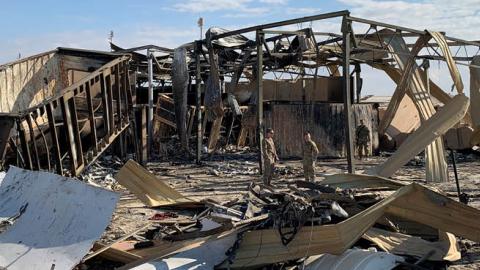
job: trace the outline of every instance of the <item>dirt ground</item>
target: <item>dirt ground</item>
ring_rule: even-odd
[[[208,158],[200,165],[184,162],[152,162],[147,164],[146,168],[153,172],[156,176],[165,181],[172,187],[183,194],[196,200],[213,199],[219,202],[229,201],[243,195],[251,181],[261,181],[256,160],[256,153],[231,153]],[[84,178],[90,182],[121,192],[122,196],[116,210],[111,224],[104,235],[102,241],[111,242],[145,225],[150,217],[158,211],[144,207],[142,203],[121,186],[117,185],[112,177],[121,166],[121,162],[109,157],[96,163],[84,174]],[[480,156],[472,154],[457,154],[457,166],[462,192],[467,193],[470,197],[469,205],[480,209]],[[457,193],[452,166],[448,167],[451,181],[447,183],[425,183],[423,157],[418,157],[399,170],[392,178],[407,182],[415,181],[439,190],[457,201]],[[285,188],[288,183],[304,178],[300,160],[286,160],[278,163],[276,178],[273,183],[278,188]],[[454,263],[447,269],[480,269],[480,244],[461,239],[462,260]],[[316,181],[321,181],[325,175],[347,172],[347,163],[345,159],[327,159],[318,161],[316,165]],[[387,157],[373,157],[362,160],[356,160],[357,173],[364,173],[374,166],[383,162]]]

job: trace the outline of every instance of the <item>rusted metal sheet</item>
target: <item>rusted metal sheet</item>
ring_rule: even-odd
[[[263,82],[264,100],[275,101],[304,101],[343,102],[342,83],[343,79],[340,77],[323,77],[319,76],[317,79],[309,78],[305,78],[303,83],[301,79],[295,81],[279,80],[274,80],[264,79]],[[256,91],[256,82],[252,82],[248,83],[240,83],[233,87],[231,83],[226,83],[226,89],[231,93],[235,95],[239,102],[246,102]]]
[[[344,110],[343,104],[335,103],[317,103],[312,105],[296,104],[276,104],[272,103],[265,106],[265,126],[273,128],[275,132],[274,140],[280,157],[302,157],[303,131],[310,131],[313,139],[316,143],[319,149],[319,157],[344,157],[346,154],[344,122]],[[370,151],[376,151],[378,148],[378,137],[377,132],[378,118],[376,109],[374,109],[372,104],[354,104],[352,109],[356,125],[359,125],[360,118],[364,120],[366,126],[370,129],[372,138]]]

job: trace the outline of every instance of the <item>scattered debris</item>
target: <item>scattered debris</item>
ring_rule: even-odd
[[[204,38],[172,49],[151,45],[125,49],[111,43],[112,52],[106,52],[61,48],[0,66],[0,166],[9,169],[7,174],[0,174],[0,269],[140,269],[224,269],[247,268],[285,269],[436,269],[462,261],[462,256],[477,248],[480,240],[478,174],[467,172],[462,176],[466,183],[460,181],[454,150],[460,152],[459,167],[468,168],[469,162],[479,160],[480,126],[479,57],[467,54],[478,50],[480,43],[446,36],[443,32],[423,31],[352,17],[347,10],[231,30],[209,28]],[[376,96],[361,100],[362,86],[361,68],[364,64],[384,71],[397,85],[392,97],[382,103]],[[305,132],[311,134],[321,158],[309,182],[299,180],[306,174],[294,159],[301,156]],[[456,94],[452,97],[429,78],[429,59],[446,61]],[[315,32],[312,22],[331,18],[342,19],[341,33]],[[265,163],[262,143],[265,128],[269,129],[269,150],[279,153],[274,172]],[[470,98],[466,96],[457,63],[470,67]],[[447,182],[449,178],[445,149],[451,150],[456,185]],[[310,23],[310,28],[287,31],[283,28]],[[360,123],[365,136],[353,136],[353,130]],[[383,146],[389,151],[388,158],[376,156]],[[355,164],[355,143],[359,150],[360,163]],[[268,184],[261,184],[261,172],[268,177]],[[77,176],[81,181],[69,179],[62,175]],[[369,158],[362,159],[364,150]],[[55,171],[58,175],[41,171]]]

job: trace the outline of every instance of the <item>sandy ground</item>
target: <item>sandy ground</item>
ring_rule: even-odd
[[[255,160],[256,154],[227,154],[210,158],[199,165],[182,162],[153,162],[146,165],[147,168],[178,191],[187,196],[199,200],[209,198],[220,202],[229,201],[243,195],[251,181],[261,181],[258,172],[258,166]],[[103,241],[110,242],[145,225],[149,219],[156,211],[146,207],[125,189],[115,184],[111,177],[122,165],[117,161],[116,166],[102,165],[102,162],[111,164],[111,160],[100,161],[86,173],[91,180],[93,176],[98,178],[93,181],[123,193],[115,213],[112,222],[103,237]],[[480,157],[470,154],[465,155],[458,155],[457,166],[462,192],[468,193],[470,197],[469,205],[480,209]],[[447,183],[425,183],[425,172],[422,158],[417,158],[399,170],[392,178],[407,182],[415,181],[440,190],[456,200],[456,187],[452,168],[449,167],[451,181]],[[278,164],[276,178],[273,184],[279,188],[285,187],[288,183],[302,178],[301,162],[297,160],[282,161]],[[465,249],[462,255],[462,260],[451,265],[448,269],[480,269],[480,244],[462,240],[460,245]],[[347,164],[345,159],[318,160],[316,167],[317,182],[321,180],[324,175],[346,172]],[[356,162],[357,173],[366,172],[370,168],[384,161],[386,157],[373,157]]]

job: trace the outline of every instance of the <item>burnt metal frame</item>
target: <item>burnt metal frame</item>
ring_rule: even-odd
[[[283,35],[293,33],[290,31],[274,31],[265,29],[311,21],[342,17],[344,24],[349,24],[346,19],[350,14],[348,10],[343,11],[335,12],[311,16],[295,19],[240,29],[221,34],[213,37],[215,39],[238,34],[255,31],[256,33],[257,59],[256,67],[257,71],[257,122],[259,145],[259,163],[261,173],[263,166],[263,154],[264,150],[261,143],[264,137],[263,116],[263,46],[265,42],[265,33],[273,33]],[[347,151],[348,169],[349,173],[355,173],[353,158],[354,153],[353,148],[353,140],[352,119],[350,91],[350,80],[344,78],[349,78],[350,52],[350,43],[351,27],[342,27],[342,40],[344,45],[343,69],[343,73],[344,83],[343,87],[344,95],[345,117],[346,139]]]
[[[353,17],[348,10],[341,11],[316,15],[244,28],[227,32],[211,37],[213,39],[217,39],[249,32],[256,32],[256,42],[257,56],[256,63],[249,63],[249,65],[255,66],[258,72],[257,93],[257,121],[259,134],[259,138],[263,138],[263,102],[262,97],[263,86],[262,81],[264,60],[263,57],[263,46],[266,42],[273,41],[286,37],[287,38],[298,33],[305,33],[305,30],[297,31],[285,31],[267,30],[272,28],[301,23],[341,17],[342,21],[341,34],[317,32],[313,32],[314,35],[327,36],[327,40],[316,42],[317,46],[325,45],[334,43],[343,50],[341,54],[331,56],[342,59],[336,63],[342,64],[344,85],[343,85],[345,113],[345,121],[348,168],[348,172],[352,173],[356,170],[353,161],[353,137],[351,107],[351,84],[349,79],[350,75],[350,64],[358,65],[365,62],[359,61],[351,56],[357,51],[364,49],[367,51],[373,51],[373,48],[363,48],[360,46],[363,39],[371,35],[378,35],[377,27],[382,27],[395,30],[395,32],[403,37],[417,37],[425,34],[425,31],[418,30],[390,24]],[[201,55],[206,62],[206,59],[200,45],[205,44],[205,40],[199,40],[193,53],[196,58],[195,76],[197,83],[201,81],[202,68]],[[468,41],[447,36],[446,37],[449,46],[473,46],[479,48],[476,54],[480,51],[480,42]],[[353,33],[352,23],[361,23],[370,25],[366,33],[360,34]],[[445,60],[444,57],[437,53],[436,55],[422,56],[415,56],[418,58],[426,58],[438,60]],[[460,61],[470,61],[472,57],[457,57],[459,49],[455,55],[455,60]],[[262,169],[262,155],[263,151],[260,139],[260,166]],[[277,34],[278,36],[265,39],[265,33],[273,34]],[[360,69],[355,67],[356,78],[358,82]],[[199,135],[198,142],[198,150],[201,145],[202,139]],[[383,45],[379,50],[390,53]],[[200,162],[200,151],[197,151],[197,162]],[[372,27],[375,31],[371,34],[368,34]],[[199,103],[200,97],[197,95],[197,107]],[[436,44],[429,44],[429,47],[433,48]],[[200,120],[198,129],[202,129]],[[201,90],[198,85],[197,94]],[[285,68],[282,72],[289,73]],[[269,52],[267,46],[267,56]],[[206,64],[208,67],[208,60]],[[466,64],[457,62],[459,64]]]
[[[28,169],[49,170],[55,169],[58,174],[77,176],[103,153],[110,144],[130,126],[130,113],[132,106],[132,98],[129,74],[129,66],[130,56],[125,55],[111,61],[81,80],[61,91],[62,94],[17,114],[2,114],[0,118],[16,122],[18,152],[17,165]],[[89,136],[91,143],[86,149],[82,149],[82,142],[77,103],[81,99],[86,99],[87,108],[86,108],[90,131]],[[97,120],[103,120],[103,136],[99,136],[97,125]],[[40,159],[39,148],[41,145],[46,152],[47,161]],[[64,133],[67,139],[66,151],[59,143]],[[94,108],[94,98],[101,99],[100,105]],[[68,157],[69,167],[66,171],[64,168],[64,161]],[[95,95],[93,88],[98,85],[101,90]],[[50,135],[49,143],[45,134],[48,129]],[[40,125],[36,119],[43,120]],[[116,112],[112,110],[116,104]]]

